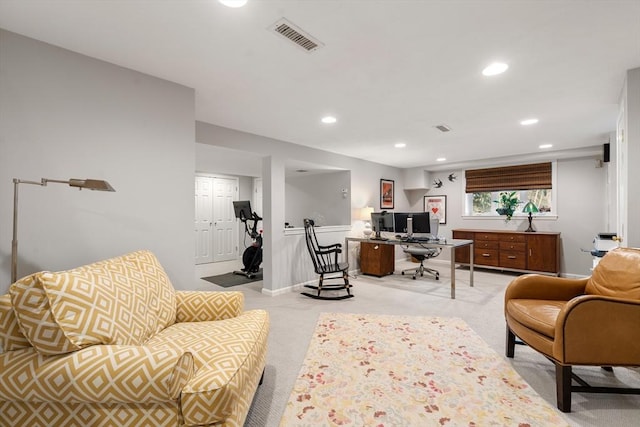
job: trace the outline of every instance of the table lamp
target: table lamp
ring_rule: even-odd
[[[364,228],[363,233],[368,239],[372,232],[373,232],[372,227],[370,222],[371,220],[371,214],[375,210],[371,207],[368,206],[361,209],[361,218],[364,222]]]
[[[532,226],[532,213],[536,213],[539,212],[539,211],[536,205],[530,201],[525,204],[523,211],[524,213],[528,213],[528,216],[529,226],[527,230],[524,231],[528,232],[535,232],[535,231]]]

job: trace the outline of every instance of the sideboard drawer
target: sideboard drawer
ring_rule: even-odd
[[[511,251],[500,251],[500,260],[499,264],[501,267],[519,269],[526,269],[526,259],[525,252]]]
[[[496,249],[490,249],[474,248],[474,262],[479,265],[499,266],[499,251]]]
[[[501,240],[501,235],[497,233],[476,233],[475,236],[475,240],[480,241],[478,240],[489,241],[497,241]]]
[[[497,241],[486,241],[480,240],[474,242],[476,248],[489,249],[500,249],[500,247],[501,243]]]
[[[502,251],[512,251],[525,252],[526,250],[526,243],[522,242],[523,243],[502,242],[500,242],[499,249]]]
[[[509,242],[522,242],[522,243],[526,242],[526,236],[521,234],[504,234],[501,238],[500,240],[504,242],[504,241]]]

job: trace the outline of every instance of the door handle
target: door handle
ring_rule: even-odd
[[[517,257],[512,255],[507,257],[509,259],[516,259]]]

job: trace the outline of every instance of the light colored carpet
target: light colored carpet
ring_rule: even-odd
[[[425,278],[415,280],[399,274],[378,278],[371,276],[359,276],[351,280],[355,297],[340,301],[326,301],[314,300],[294,292],[274,297],[261,294],[262,282],[256,282],[232,288],[244,292],[246,309],[263,308],[270,312],[271,324],[267,361],[264,382],[258,389],[246,422],[245,427],[277,427],[302,364],[320,313],[325,312],[360,313],[450,317],[461,318],[494,350],[521,375],[544,400],[555,408],[555,373],[553,365],[541,355],[527,347],[517,346],[514,360],[504,357],[505,329],[503,310],[504,288],[517,275],[483,270],[476,270],[474,288],[468,286],[468,269],[457,270],[456,299],[450,300],[449,263],[435,260],[428,264],[440,270],[441,281]],[[572,413],[560,415],[573,426],[598,427],[618,427],[637,426],[640,418],[640,396],[573,393]],[[602,372],[599,368],[576,368],[579,375],[597,385],[626,385],[640,388],[640,373],[632,369],[616,368],[612,374]],[[199,276],[195,279],[199,289],[220,290],[225,289],[198,279],[203,276],[218,273],[214,271],[199,271]],[[411,262],[396,262],[396,271],[414,266]]]
[[[331,425],[354,426],[485,426],[567,426],[554,408],[546,402],[493,350],[459,318],[335,313],[322,313],[319,319],[300,372],[294,386],[281,421],[281,427]]]

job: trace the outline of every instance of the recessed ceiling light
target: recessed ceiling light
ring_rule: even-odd
[[[482,74],[485,76],[492,76],[504,73],[508,68],[508,65],[504,63],[495,62],[483,69]]]
[[[442,162],[446,161],[446,158],[442,157],[438,158],[435,160],[438,162]]]
[[[525,126],[530,125],[532,125],[537,123],[540,121],[536,118],[529,118],[531,119],[527,119],[520,121],[520,124]]]
[[[337,119],[335,117],[331,116],[326,116],[321,119],[322,123],[329,124],[331,124],[336,123]]]
[[[406,143],[400,142],[393,145],[395,146],[393,147],[398,148],[404,148],[406,147]]]
[[[218,0],[220,3],[228,7],[234,8],[238,8],[244,6],[247,2],[247,0]]]
[[[543,144],[539,145],[539,148],[542,149],[546,149],[551,148],[554,146],[551,144]]]

